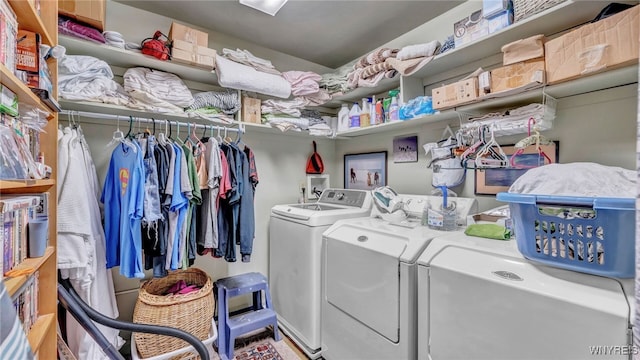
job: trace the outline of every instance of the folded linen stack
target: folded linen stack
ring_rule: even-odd
[[[300,97],[308,100],[309,104],[317,106],[325,103],[331,99],[331,97],[325,89],[321,89],[318,82],[323,78],[316,73],[312,72],[298,71],[289,71],[283,73],[282,76],[290,83],[292,90],[292,95]]]
[[[163,113],[170,112],[181,113],[195,101],[190,91],[180,78],[173,74],[147,68],[137,67],[128,69],[123,76],[124,80],[124,89],[134,100],[128,105],[133,108]]]
[[[321,87],[326,89],[331,96],[338,96],[343,94],[349,91],[350,89],[348,85],[347,78],[348,74],[353,70],[353,65],[347,64],[337,69],[331,73],[326,73],[322,75],[322,78],[319,83]]]
[[[211,91],[198,93],[194,95],[194,103],[185,110],[189,115],[189,116],[207,119],[213,121],[221,121],[225,123],[229,123],[233,121],[233,116],[241,107],[241,106],[237,91],[229,90],[223,92]]]
[[[396,76],[397,72],[390,66],[385,64],[387,59],[396,57],[399,49],[380,48],[372,52],[361,58],[354,64],[353,69],[347,76],[347,86],[351,89],[359,87],[375,87],[384,77],[391,78]]]
[[[70,55],[66,55],[59,60],[58,67],[59,71],[58,78],[58,90],[59,96],[67,100],[100,102],[118,105],[128,105],[131,100],[121,85],[112,80],[114,76],[110,67],[105,61],[90,56]]]
[[[216,73],[218,77],[219,84],[224,87],[260,93],[282,98],[288,98],[291,93],[291,86],[282,76],[259,71],[252,67],[230,60],[223,56],[216,56]]]
[[[222,55],[228,59],[247,66],[253,67],[255,70],[275,75],[279,75],[281,74],[273,65],[270,60],[263,59],[255,56],[247,50],[236,49],[235,51],[227,48],[223,48]]]

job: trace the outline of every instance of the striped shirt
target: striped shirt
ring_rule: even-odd
[[[3,283],[4,282],[0,282],[0,352],[2,359],[23,360],[29,360],[33,359],[33,355],[22,325],[17,315],[11,299]]]

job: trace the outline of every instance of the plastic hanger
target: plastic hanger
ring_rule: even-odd
[[[487,128],[484,124],[478,128],[478,140],[470,146],[460,155],[461,161],[462,166],[466,168],[468,160],[476,158],[478,149],[479,149],[486,144],[484,134]]]
[[[532,124],[535,125],[535,119],[530,118],[528,124],[528,136],[520,141],[514,146],[517,150],[510,158],[510,167],[521,169],[533,168],[541,165],[548,164],[552,162],[549,156],[545,153],[541,147],[541,145],[548,145],[553,144],[553,142],[540,134],[536,127],[534,125],[533,127],[535,134],[531,135]],[[524,154],[526,148],[535,144],[535,149],[538,155],[538,164],[533,165],[517,164],[516,159]],[[540,164],[540,159],[542,159],[542,164]]]
[[[180,138],[180,122],[176,122],[177,131],[176,138],[174,142],[180,144],[180,145],[184,145],[184,143]]]
[[[167,144],[166,131],[167,133],[168,122],[169,121],[165,120],[165,130],[164,132],[160,132],[157,137],[158,143],[164,146],[168,145]],[[155,127],[155,124],[154,125]]]
[[[480,169],[483,168],[502,168],[507,167],[509,163],[508,158],[502,149],[496,141],[495,138],[493,128],[491,131],[491,137],[489,140],[477,153],[475,161],[476,168]]]

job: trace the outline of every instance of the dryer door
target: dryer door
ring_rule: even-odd
[[[399,258],[406,247],[407,239],[382,232],[352,226],[346,224],[331,232],[326,239],[326,296],[329,303],[372,329],[393,342],[398,342],[399,316]]]
[[[430,265],[429,292],[429,308],[430,354],[433,360],[444,359],[583,359],[592,358],[598,346],[627,346],[630,310],[620,283],[616,280],[537,265],[523,259],[507,258],[494,254],[449,246],[436,255]],[[629,349],[622,349],[618,355]]]

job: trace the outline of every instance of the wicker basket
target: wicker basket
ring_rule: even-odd
[[[145,283],[141,287],[134,311],[133,322],[138,323],[160,325],[173,327],[186,331],[203,340],[208,337],[211,329],[214,309],[213,286],[210,277],[202,270],[195,268],[171,272],[167,277],[153,279]],[[186,342],[177,338],[153,334],[135,333],[133,335],[140,357],[145,358],[159,355],[188,346]],[[185,295],[162,295],[179,280],[183,280],[189,285],[194,285],[202,286],[200,290]]]
[[[543,11],[567,0],[513,0],[514,12],[514,22],[521,21],[533,15]]]

